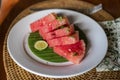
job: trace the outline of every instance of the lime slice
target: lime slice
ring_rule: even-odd
[[[35,49],[40,50],[40,51],[46,49],[48,46],[47,42],[43,40],[38,40],[40,41],[36,41],[34,45]]]

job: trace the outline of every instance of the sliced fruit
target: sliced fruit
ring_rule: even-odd
[[[40,40],[36,42],[35,41],[34,48],[41,51],[42,50],[46,49],[48,46],[47,42],[43,40]]]
[[[48,43],[50,47],[54,47],[55,46],[60,45],[73,44],[79,41],[79,34],[77,30],[75,33],[71,35],[58,38],[53,39],[51,40],[47,40]]]
[[[31,31],[34,32],[39,30],[39,28],[52,21],[55,20],[57,15],[54,13],[50,13],[52,14],[49,14],[42,18],[38,20],[33,22],[33,23],[30,24]]]
[[[85,54],[85,44],[83,40],[80,40],[80,41],[74,44],[62,45],[53,47],[54,51],[55,52],[59,55],[67,59],[75,64],[79,64],[82,59],[84,58]]]
[[[64,27],[54,31],[46,33],[44,36],[46,40],[48,40],[60,37],[66,36],[72,34],[74,31],[74,27],[72,25],[69,27]]]
[[[47,43],[44,41],[37,41],[34,45],[35,49],[39,50],[43,50],[47,48],[48,44],[51,49],[53,48],[54,52],[70,61],[76,64],[80,63],[80,62],[83,58],[85,55],[85,42],[83,40],[79,40],[79,33],[78,31],[74,31],[74,26],[70,24],[67,17],[66,16],[64,17],[57,17],[55,13],[52,13],[36,21],[31,24],[31,28],[32,32],[38,31],[39,29],[39,35],[40,33],[41,37],[47,41]]]
[[[50,22],[45,25],[39,29],[39,31],[42,37],[43,35],[44,37],[44,34],[52,31],[60,27],[61,26],[70,24],[69,23],[67,19],[68,18],[62,18],[62,20],[57,19],[52,21],[53,22]]]

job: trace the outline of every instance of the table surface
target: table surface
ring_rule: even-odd
[[[18,14],[26,8],[33,4],[37,3],[41,1],[41,2],[46,0],[20,0],[20,1],[11,11],[3,23],[0,27],[0,73],[1,77],[0,75],[0,80],[6,80],[6,75],[4,69],[3,62],[2,53],[3,55],[2,51],[3,47],[2,49],[4,40],[5,37],[5,34],[12,21],[13,21]],[[120,17],[120,0],[83,0],[94,4],[96,4],[94,5],[101,3],[103,4],[103,9],[110,13],[114,18]]]

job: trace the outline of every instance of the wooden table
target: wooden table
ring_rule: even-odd
[[[41,2],[46,0],[20,0],[20,1],[11,11],[3,23],[0,27],[0,80],[6,80],[6,75],[4,69],[2,58],[2,50],[5,34],[8,28],[15,17],[23,10],[29,6],[36,3],[41,1]],[[113,17],[118,18],[116,17],[120,17],[120,0],[85,0],[83,1],[87,1],[91,3],[96,4],[102,3],[103,5],[104,10],[105,10],[110,13]]]

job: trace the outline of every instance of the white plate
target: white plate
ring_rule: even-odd
[[[61,9],[49,9],[47,10],[43,10],[29,15],[25,17],[16,23],[13,27],[9,33],[7,41],[7,47],[10,55],[15,62],[20,66],[26,70],[32,73],[43,76],[47,77],[58,78],[72,77],[73,76],[79,75],[88,71],[92,69],[98,65],[104,57],[106,53],[108,45],[107,38],[104,31],[99,24],[92,19],[85,15],[74,11]],[[24,38],[26,34],[31,32],[30,27],[29,29],[30,23],[31,23],[36,20],[50,13],[53,12],[65,15],[69,17],[71,22],[74,23],[78,23],[82,24],[78,27],[85,33],[90,45],[86,56],[82,61],[81,63],[77,65],[63,66],[53,66],[41,64],[42,63],[38,62],[27,55],[24,49],[23,44]]]

